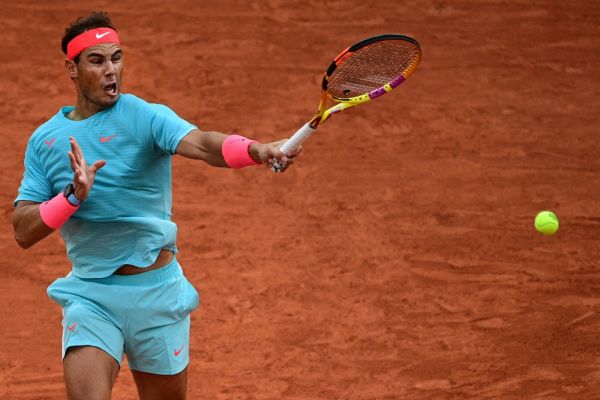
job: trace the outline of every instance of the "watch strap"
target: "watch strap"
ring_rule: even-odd
[[[79,206],[81,203],[81,201],[73,194],[75,193],[71,193],[67,198],[67,201],[73,205],[75,206]]]

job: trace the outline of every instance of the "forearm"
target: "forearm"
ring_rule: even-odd
[[[206,132],[208,138],[206,146],[205,154],[206,154],[204,161],[208,164],[215,167],[229,167],[224,159],[222,152],[222,147],[224,142],[228,135],[218,132],[214,131]]]
[[[228,135],[213,131],[202,131],[195,129],[186,135],[180,142],[175,153],[188,158],[202,160],[212,166],[221,167],[227,167],[236,169],[261,164],[272,166],[275,161],[283,163],[286,167],[292,164],[294,158],[302,151],[300,146],[288,155],[279,150],[286,141],[286,139],[268,143],[260,143],[248,138],[237,135]]]
[[[221,151],[223,143],[228,136],[229,135],[214,131],[204,131],[194,130],[182,139],[176,150],[176,154],[179,154],[187,158],[195,159],[204,161],[212,166],[221,167],[227,167]]]
[[[27,202],[21,201],[13,213],[13,226],[15,238],[20,247],[25,248],[29,248],[53,232],[53,229],[49,228],[43,221],[40,215],[39,209],[40,203]]]

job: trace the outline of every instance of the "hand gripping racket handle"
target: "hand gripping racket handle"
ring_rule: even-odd
[[[316,129],[310,127],[309,123],[306,123],[287,141],[282,145],[280,149],[284,154],[288,154],[302,144]],[[277,173],[282,171],[283,165],[277,161],[276,161],[272,167],[272,170]]]

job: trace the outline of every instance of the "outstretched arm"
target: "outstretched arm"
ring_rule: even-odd
[[[223,156],[223,144],[229,136],[220,132],[210,131],[203,131],[196,129],[193,130],[181,140],[176,150],[176,154],[182,155],[187,158],[196,159],[204,161],[210,165],[218,167],[229,167]],[[269,143],[252,143],[248,148],[248,155],[256,162],[271,167],[276,160],[288,166],[294,162],[294,158],[302,151],[300,147],[290,155],[286,155],[278,149],[282,146],[286,139],[278,141]]]

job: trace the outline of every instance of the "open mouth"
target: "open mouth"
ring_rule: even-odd
[[[117,84],[115,81],[114,83],[110,83],[103,86],[103,89],[106,94],[110,96],[116,96],[117,94]]]

